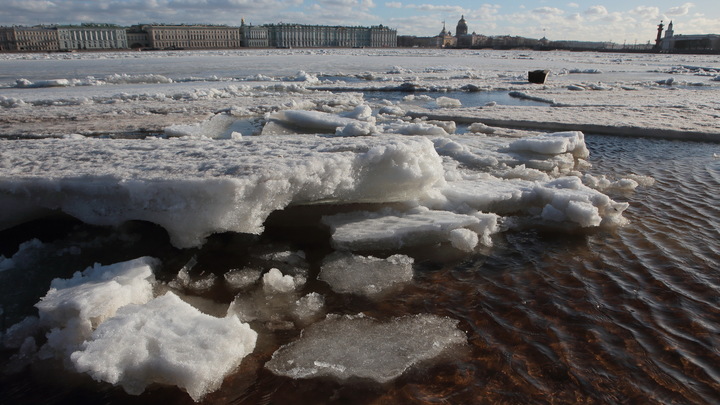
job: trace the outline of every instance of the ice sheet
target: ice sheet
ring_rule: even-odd
[[[398,377],[411,367],[421,362],[433,359],[451,348],[463,345],[467,339],[464,333],[457,328],[457,321],[429,314],[421,314],[393,319],[388,322],[381,322],[362,316],[329,316],[324,320],[305,329],[301,338],[280,348],[264,366],[274,373],[294,378],[310,378],[326,376],[342,380],[353,378],[367,379],[382,383],[388,382]]]

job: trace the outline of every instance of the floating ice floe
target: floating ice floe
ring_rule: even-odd
[[[323,263],[318,278],[328,283],[335,292],[344,293],[360,294],[370,296],[377,296],[389,290],[398,285],[412,280],[413,274],[413,259],[404,255],[394,255],[384,259],[355,255],[347,253],[334,253],[326,258]]]
[[[294,276],[284,274],[277,269],[273,268],[261,277],[262,285],[253,290],[244,291],[237,295],[226,311],[228,316],[235,316],[244,322],[262,322],[266,328],[273,330],[295,328],[295,322],[303,323],[323,314],[324,299],[319,293],[310,293],[301,297],[298,290],[306,283],[306,278],[300,275]]]
[[[362,316],[329,316],[323,321],[314,324],[303,330],[302,336],[297,340],[280,348],[264,366],[274,373],[292,378],[332,377],[341,380],[355,378],[371,380],[383,383],[391,381],[416,364],[436,358],[450,349],[464,345],[467,339],[464,333],[457,328],[458,321],[433,315],[420,314],[393,319],[388,322],[381,322]]]
[[[236,317],[216,318],[202,313],[173,294],[169,292],[142,305],[129,305],[119,309],[115,316],[103,322],[70,358],[77,371],[86,373],[98,380],[121,386],[130,394],[139,395],[152,383],[175,385],[185,390],[196,401],[220,387],[224,378],[239,366],[243,359],[254,350],[258,334]]]
[[[472,215],[459,214],[452,212],[419,208],[405,213],[388,210],[380,212],[356,212],[322,217],[322,221],[331,228],[333,246],[345,250],[384,250],[454,241],[453,246],[466,251],[472,251],[479,240],[491,246],[490,235],[497,231],[497,216],[493,214],[476,213]],[[479,236],[472,245],[466,241],[459,242],[458,233],[452,234],[453,230],[465,228]]]
[[[158,264],[156,259],[144,257],[137,259],[105,266],[96,265],[81,272],[76,272],[71,279],[54,279],[47,294],[35,305],[38,309],[41,327],[48,331],[43,356],[66,355],[73,351],[103,322],[114,315],[119,308],[131,304],[142,304],[152,299],[154,282],[153,267]]]

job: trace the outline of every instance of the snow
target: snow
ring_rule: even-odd
[[[341,380],[352,378],[360,378],[383,383],[391,381],[403,374],[406,370],[420,362],[433,359],[451,349],[465,344],[467,339],[464,333],[457,329],[457,321],[433,315],[423,314],[392,319],[388,322],[380,322],[368,317],[358,316],[329,316],[323,321],[314,324],[304,330],[301,338],[282,347],[274,353],[272,359],[264,366],[276,374],[296,378],[332,377]]]
[[[175,294],[169,292],[142,305],[129,305],[119,309],[116,315],[99,326],[81,348],[70,355],[77,372],[89,373],[96,380],[122,386],[125,391],[134,395],[140,395],[149,384],[156,383],[176,385],[186,391],[197,402],[205,395],[217,389],[228,374],[237,368],[243,359],[254,350],[257,334],[236,317],[217,318],[204,314],[178,298]]]

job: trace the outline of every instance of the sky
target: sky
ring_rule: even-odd
[[[674,34],[720,34],[720,7],[715,0],[696,0],[688,3],[681,0],[631,1],[613,0],[576,1],[559,0],[483,2],[465,0],[428,1],[424,0],[142,0],[3,0],[0,10],[0,25],[75,24],[90,22],[111,23],[125,26],[141,23],[223,24],[237,26],[243,17],[248,24],[292,23],[328,25],[373,26],[381,24],[396,29],[399,35],[434,36],[440,32],[445,21],[447,29],[454,33],[458,20],[464,15],[470,31],[485,35],[507,35],[556,40],[610,41],[622,44],[642,44],[655,39],[659,21],[674,22]]]

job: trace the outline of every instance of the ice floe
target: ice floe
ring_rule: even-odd
[[[382,294],[396,286],[412,280],[413,274],[413,259],[404,255],[392,255],[386,259],[382,259],[369,256],[368,257],[338,252],[327,257],[324,261],[318,278],[328,283],[335,292],[344,293],[360,294],[370,296],[374,296]],[[473,233],[476,239],[478,235]]]
[[[94,379],[122,386],[128,393],[137,395],[143,392],[147,386],[153,383],[175,385],[185,390],[196,401],[220,386],[225,376],[237,368],[243,359],[254,350],[257,334],[236,317],[216,318],[202,313],[173,294],[169,292],[142,305],[129,305],[119,309],[115,316],[102,323],[71,357],[76,370],[91,375]]]
[[[385,383],[397,378],[410,368],[421,362],[431,360],[450,349],[465,344],[467,339],[464,333],[457,328],[458,321],[433,315],[422,314],[393,319],[387,322],[380,322],[371,318],[362,316],[329,316],[323,321],[314,324],[304,330],[301,338],[280,348],[265,365],[273,373],[293,378],[331,377],[341,380],[356,378]]]

